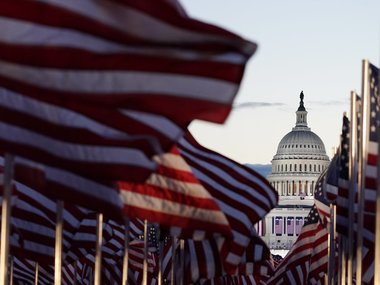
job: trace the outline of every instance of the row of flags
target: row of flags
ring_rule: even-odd
[[[266,180],[253,170],[199,144],[186,129],[193,119],[222,123],[226,120],[243,77],[245,65],[256,49],[255,44],[219,27],[190,18],[176,0],[73,1],[20,0],[16,3],[7,0],[0,3],[0,146],[2,157],[2,194],[0,266],[0,284],[214,284],[354,284],[377,284],[375,265],[380,263],[378,199],[379,86],[378,69],[365,60],[362,96],[352,96],[351,121],[344,115],[341,142],[336,156],[316,184],[314,206],[305,222],[293,247],[284,259],[272,256],[268,247],[256,232],[257,225],[278,202],[278,195]]]
[[[190,18],[176,0],[144,1],[51,1],[23,0],[16,3],[2,0],[0,8],[0,147],[3,159],[2,216],[0,263],[0,284],[164,284],[177,282],[206,284],[216,282],[261,282],[273,272],[269,249],[255,232],[254,227],[277,203],[278,195],[267,181],[256,172],[198,144],[187,129],[192,120],[199,119],[222,124],[228,116],[242,79],[246,63],[256,50],[255,44],[219,27]]]
[[[316,184],[314,193],[315,203],[303,227],[300,235],[287,255],[279,264],[273,276],[267,281],[267,285],[282,284],[363,284],[370,285],[379,284],[380,279],[378,267],[380,263],[380,256],[376,254],[380,248],[380,207],[378,203],[380,195],[379,172],[379,156],[380,112],[379,69],[367,60],[363,60],[362,93],[360,97],[356,92],[351,92],[351,105],[350,118],[345,114],[343,115],[342,128],[339,147],[328,168],[322,172]]]

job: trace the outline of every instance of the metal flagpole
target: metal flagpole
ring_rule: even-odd
[[[148,278],[148,223],[146,219],[144,221],[144,253],[143,272],[143,285],[147,285],[148,283],[147,276]]]
[[[355,194],[357,191],[357,176],[356,178],[357,171],[357,130],[357,106],[356,99],[357,95],[355,91],[351,91],[350,122],[351,120],[350,129],[350,134],[349,157],[349,178],[348,217],[348,224],[347,265],[347,285],[352,285],[353,273],[354,245],[353,247],[354,223],[354,213],[355,211],[354,206]]]
[[[363,60],[362,67],[362,104],[361,129],[361,135],[359,152],[358,179],[358,194],[359,198],[358,213],[358,220],[357,241],[356,264],[356,284],[362,284],[362,252],[363,238],[362,234],[363,224],[363,212],[365,197],[364,193],[365,185],[365,175],[367,160],[368,145],[369,111],[369,95],[368,74],[369,64],[368,60]]]
[[[159,268],[158,275],[158,285],[163,285],[163,273],[162,269],[163,265],[163,255],[164,245],[164,241],[160,240],[162,239],[160,237],[159,244],[159,253],[158,270]]]
[[[185,261],[185,241],[182,239],[180,239],[180,273],[180,280],[179,284],[182,285],[184,285]]]
[[[347,242],[345,237],[341,235],[339,237],[339,248],[340,262],[340,266],[339,271],[340,269],[340,276],[339,274],[340,280],[341,280],[339,284],[346,284],[346,270],[347,262],[346,264],[347,258]]]
[[[57,203],[57,218],[55,226],[55,238],[54,269],[54,285],[61,285],[62,281],[62,244],[63,222],[63,210],[64,204],[62,200],[58,200]]]
[[[62,249],[63,227],[63,215],[64,203],[62,200],[58,200],[56,206],[57,211],[56,216],[55,240],[55,254],[54,275],[54,285],[61,285],[62,281],[61,277],[62,271]]]
[[[35,262],[35,285],[38,285],[39,275],[39,266],[38,262]]]
[[[335,231],[335,205],[331,204],[330,205],[330,221],[329,242],[328,248],[329,252],[328,271],[328,285],[333,285],[335,282]]]
[[[6,152],[5,157],[4,184],[3,189],[2,206],[1,229],[1,234],[0,257],[0,284],[7,285],[8,283],[8,266],[9,244],[10,226],[11,204],[12,184],[14,165],[14,156]]]
[[[376,218],[375,241],[375,253],[374,251],[375,257],[374,266],[375,270],[374,271],[374,284],[380,284],[380,274],[379,270],[380,266],[380,161],[379,157],[380,153],[380,139],[379,135],[377,140],[378,146],[377,169],[377,180],[376,203]],[[378,97],[378,104],[379,106],[380,94],[380,79],[379,77],[378,80],[377,92],[376,96]],[[379,133],[380,131],[380,127],[376,125],[376,132]],[[375,115],[380,116],[380,114]],[[380,73],[379,72],[379,76],[380,78]],[[380,112],[380,110],[376,111]]]
[[[129,218],[126,217],[124,221],[125,222],[124,231],[124,247],[123,266],[122,285],[127,285],[128,281],[128,270],[129,263],[128,265],[129,259],[129,236],[130,226],[130,222]]]
[[[97,225],[96,246],[95,266],[94,279],[94,285],[101,285],[101,281],[102,263],[102,255],[103,225],[103,214],[98,212],[97,217]]]

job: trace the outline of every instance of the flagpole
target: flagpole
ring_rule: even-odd
[[[0,284],[7,285],[8,283],[8,265],[9,245],[10,227],[11,205],[12,183],[14,167],[14,156],[6,152],[5,157],[4,184],[3,189],[2,206],[1,229],[1,234],[0,257]]]
[[[163,257],[164,241],[161,240],[161,238],[160,236],[159,243],[159,253],[158,270],[159,268],[158,275],[158,285],[163,285],[163,273],[162,269],[163,265]]]
[[[35,285],[38,285],[39,275],[39,266],[38,262],[35,262]]]
[[[340,283],[337,284],[346,284],[346,268],[347,264],[346,262],[347,258],[346,251],[347,247],[346,240],[344,236],[341,235],[337,238],[339,238],[339,247],[340,265],[340,269],[339,267],[340,272],[339,276],[340,280]]]
[[[103,214],[98,212],[97,217],[97,225],[96,246],[95,266],[94,279],[94,285],[101,285],[101,281],[102,261],[102,252],[103,232]]]
[[[180,273],[180,280],[179,285],[184,285],[185,261],[184,262],[185,254],[185,241],[182,239],[180,239]]]
[[[358,194],[359,198],[358,213],[357,245],[356,260],[356,284],[362,284],[362,252],[363,240],[362,231],[364,223],[363,218],[364,205],[365,197],[364,193],[365,185],[365,176],[367,159],[368,147],[368,128],[369,124],[368,119],[369,110],[368,74],[369,64],[368,60],[363,60],[362,65],[362,104],[361,129],[361,135],[359,153],[359,162],[358,169],[359,167],[358,178]]]
[[[54,275],[54,285],[61,285],[62,281],[61,277],[62,271],[62,249],[63,227],[63,215],[64,203],[62,200],[58,200],[56,204],[56,212],[57,210],[56,217],[55,239],[55,254]]]
[[[128,269],[129,263],[128,265],[129,259],[129,237],[130,225],[130,221],[128,217],[126,217],[124,221],[125,222],[124,239],[124,249],[123,264],[123,268],[122,285],[127,285],[128,283],[128,273],[129,267]]]
[[[375,267],[374,274],[374,284],[380,284],[380,274],[379,270],[380,266],[380,182],[379,184],[380,178],[380,157],[379,159],[380,151],[380,136],[378,136],[378,148],[377,169],[377,181],[376,202],[376,219],[375,240],[375,250],[374,255],[375,253],[374,269]],[[377,78],[379,83],[377,87],[379,94],[376,95],[380,97],[380,78]],[[375,131],[379,132],[380,131],[380,127],[376,126],[377,130]],[[379,77],[380,77],[380,73],[379,72]],[[379,114],[376,115],[380,116]]]
[[[147,276],[148,278],[148,223],[146,219],[144,221],[144,252],[143,271],[143,285],[147,285],[148,283]]]
[[[352,285],[353,273],[354,245],[353,247],[354,219],[354,211],[355,213],[354,204],[355,194],[357,191],[357,176],[356,178],[357,170],[357,129],[358,125],[357,118],[357,108],[356,99],[357,95],[355,91],[351,91],[351,95],[350,118],[351,122],[350,127],[350,132],[349,161],[349,178],[348,217],[348,230],[347,261],[347,285]]]
[[[330,223],[329,240],[329,244],[328,249],[329,253],[328,272],[328,285],[333,285],[335,282],[334,278],[335,276],[335,241],[335,205],[331,204],[330,205]]]

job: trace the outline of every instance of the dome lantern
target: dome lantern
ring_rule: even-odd
[[[304,101],[303,103],[304,96],[303,91],[301,91],[300,96],[300,104],[297,111],[296,112],[296,128],[307,128],[307,112],[304,106]]]

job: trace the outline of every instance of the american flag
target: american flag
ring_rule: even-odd
[[[276,215],[275,220],[275,234],[278,235],[282,235],[283,229],[283,218],[281,217],[277,217]]]
[[[378,179],[377,176],[378,152],[378,144],[380,136],[379,134],[380,116],[380,109],[379,81],[378,74],[379,76],[378,68],[370,64],[369,72],[370,94],[370,110],[368,149],[366,160],[367,164],[365,166],[365,184],[364,195],[365,199],[364,208],[364,220],[366,221],[365,226],[367,226],[367,230],[374,232],[374,215],[376,212],[376,195]]]
[[[339,176],[340,162],[339,153],[336,153],[330,162],[330,163],[327,169],[326,178],[326,183],[324,189],[324,194],[329,203],[336,203],[337,197],[338,197],[339,185]]]
[[[122,203],[119,197],[118,191],[115,185],[102,181],[98,181],[93,178],[88,178],[66,170],[45,165],[18,157],[16,157],[14,164],[14,176],[17,181],[30,188],[52,199],[58,199],[63,200],[69,203],[80,205],[119,219],[122,215]]]
[[[35,284],[36,265],[38,272],[38,284],[45,285],[54,284],[54,277],[51,270],[45,268],[34,261],[26,259],[21,257],[17,257],[13,256],[11,260],[12,260],[13,272],[13,284],[20,285],[24,285]]]
[[[133,217],[142,219],[146,219],[151,222],[159,223],[161,227],[168,228],[172,235],[181,238],[191,238],[197,240],[216,235],[232,236],[230,225],[226,217],[215,200],[195,176],[188,164],[180,154],[177,147],[173,147],[170,152],[154,158],[160,167],[155,172],[151,174],[143,184],[139,184],[126,182],[119,182],[120,196],[123,202],[124,214],[129,217]]]
[[[362,254],[362,273],[360,277],[356,276],[361,280],[363,284],[373,284],[374,276],[375,223],[376,221],[376,194],[379,181],[377,176],[378,168],[378,149],[379,145],[380,107],[379,80],[379,69],[375,66],[369,63],[368,72],[370,76],[367,78],[369,85],[369,114],[368,137],[363,139],[368,142],[367,153],[363,153],[365,163],[364,166],[364,186],[361,190],[360,195],[365,195],[359,199],[364,199],[362,216],[363,222],[363,228],[358,229],[358,233],[361,233],[363,245]],[[363,134],[367,133],[363,128]],[[363,110],[367,107],[363,105]],[[364,93],[363,97],[367,95]],[[360,220],[358,224],[360,226]]]
[[[327,272],[328,256],[328,234],[326,229],[321,225],[319,215],[315,205],[314,205],[309,214],[302,229],[301,233],[291,249],[277,268],[273,276],[268,280],[267,285],[282,284],[294,284],[301,285],[312,284]]]
[[[222,123],[228,115],[240,84],[246,63],[256,49],[256,45],[226,30],[189,18],[177,1],[92,1],[77,2],[71,0],[63,2],[21,0],[16,3],[12,1],[1,1],[0,6],[0,74],[0,143],[5,150],[45,164],[100,178],[115,180],[144,181],[157,165],[150,159],[153,155],[167,150],[178,138],[191,121],[196,118]],[[20,14],[20,6],[25,12]]]
[[[349,189],[349,158],[350,154],[349,150],[350,136],[350,124],[349,120],[345,114],[343,117],[341,139],[339,151],[339,167],[338,190],[338,196],[336,202],[336,230],[340,233],[346,235],[348,234],[348,215],[349,207],[348,209]]]
[[[325,197],[324,192],[325,194],[326,182],[326,177],[327,169],[321,173],[316,183],[315,189],[314,192],[315,204],[321,218],[321,221],[327,228],[331,218],[330,211],[330,204],[328,200]]]
[[[222,239],[220,250],[226,273],[234,273],[249,242],[252,229],[256,223],[264,217],[276,204],[278,200],[277,192],[272,188],[266,179],[253,170],[230,159],[216,152],[210,150],[198,144],[194,138],[187,132],[184,137],[178,143],[179,150],[181,155],[190,166],[192,171],[202,184],[215,199],[226,216],[232,229],[233,236],[232,239]]]
[[[189,122],[196,117],[216,121],[223,122],[231,107],[231,103],[237,91],[244,69],[244,64],[256,50],[256,45],[218,27],[189,18],[177,1],[99,1],[86,1],[79,4],[75,1],[70,0],[65,2],[37,1],[21,1],[16,4],[11,1],[2,1],[0,8],[1,24],[3,28],[0,34],[1,62],[1,84],[11,89],[22,90],[25,95],[36,96],[42,100],[50,96],[56,99],[63,98],[93,104],[102,104],[110,107],[134,109],[162,114],[168,117]],[[24,30],[28,29],[28,37],[22,37]],[[23,5],[25,13],[20,13],[20,5]],[[178,109],[186,103],[186,109]]]

